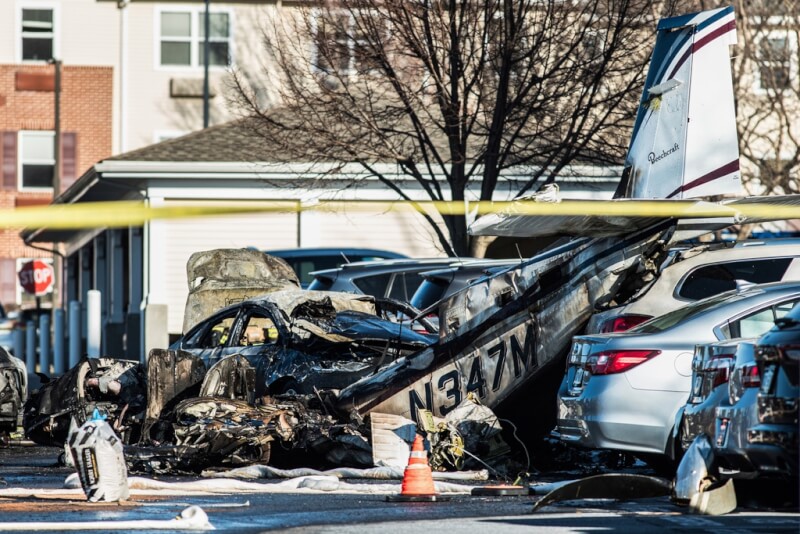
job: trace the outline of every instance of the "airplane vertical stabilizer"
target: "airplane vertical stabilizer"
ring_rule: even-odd
[[[626,161],[628,179],[623,196],[635,198],[692,198],[741,192],[739,158],[729,46],[737,42],[733,7],[665,19],[659,22],[656,44],[651,61]]]

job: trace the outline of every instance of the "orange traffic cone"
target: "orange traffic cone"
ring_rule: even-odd
[[[413,443],[408,464],[405,470],[400,494],[387,496],[386,500],[393,502],[429,502],[447,500],[436,493],[433,481],[432,472],[427,459],[427,453],[424,448],[422,436],[417,434]]]

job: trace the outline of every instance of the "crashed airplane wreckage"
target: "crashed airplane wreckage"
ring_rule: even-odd
[[[519,430],[549,431],[555,418],[555,394],[572,336],[580,332],[593,311],[627,301],[658,275],[658,267],[671,242],[726,226],[742,220],[704,220],[702,224],[655,217],[529,217],[511,210],[477,220],[473,234],[514,236],[571,235],[528,261],[478,281],[435,305],[440,325],[436,338],[415,332],[403,318],[413,312],[396,308],[389,314],[369,297],[288,290],[244,301],[240,308],[230,307],[195,325],[173,349],[151,353],[147,366],[87,360],[31,398],[25,409],[27,436],[40,443],[61,445],[72,419],[79,425],[91,407],[101,404],[130,448],[127,456],[134,469],[195,470],[210,466],[269,461],[275,441],[285,447],[318,452],[331,463],[358,465],[371,464],[368,419],[372,413],[394,414],[419,422],[421,412],[445,417],[470,397],[515,422]],[[662,20],[636,121],[617,202],[638,198],[684,199],[740,192],[737,143],[728,45],[736,42],[732,7]],[[246,317],[254,309],[271,322],[258,325],[263,336],[253,345],[240,342],[248,327],[238,319],[218,329],[227,316]],[[210,350],[194,350],[190,340],[217,336]],[[537,195],[520,203],[548,200]]]

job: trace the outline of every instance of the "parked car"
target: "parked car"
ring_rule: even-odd
[[[715,411],[715,423],[710,436],[720,474],[729,477],[754,478],[758,473],[749,456],[748,429],[758,423],[758,394],[761,384],[760,376],[755,356],[756,342],[742,343],[736,353],[736,357],[728,383],[728,395],[722,398]]]
[[[800,239],[777,239],[706,244],[689,248],[675,249],[668,254],[654,281],[640,289],[627,304],[594,314],[587,325],[586,334],[624,331],[651,318],[671,311],[691,302],[733,289],[745,282],[750,283],[766,283],[780,281],[800,280]]]
[[[759,340],[755,354],[761,383],[757,401],[758,409],[758,424],[747,430],[748,455],[759,472],[792,477],[795,481],[798,476],[798,406],[800,402],[800,306],[796,306],[789,314],[775,321],[775,327]]]
[[[379,298],[391,298],[408,303],[423,281],[422,272],[458,265],[475,258],[470,258],[462,260],[454,258],[428,258],[426,259],[399,259],[369,262],[348,263],[338,268],[313,272],[314,279],[307,288],[313,290],[336,291],[370,295]]]
[[[314,279],[312,272],[327,269],[337,268],[344,264],[388,259],[407,258],[405,255],[390,251],[366,248],[298,248],[294,249],[266,250],[267,254],[282,258],[292,267],[299,278],[301,286],[305,289]]]
[[[473,281],[498,272],[510,266],[522,263],[517,259],[498,259],[496,260],[481,260],[467,261],[455,266],[421,273],[423,280],[410,300],[411,305],[421,310],[425,310],[437,302],[470,285]]]
[[[675,420],[676,443],[685,451],[696,437],[702,433],[713,439],[717,418],[717,408],[734,395],[730,387],[735,387],[735,396],[741,397],[741,388],[750,386],[750,381],[743,387],[742,376],[743,366],[747,366],[750,370],[754,369],[754,344],[757,338],[727,340],[713,343],[697,345],[692,362],[691,390],[686,405],[678,410]]]
[[[646,455],[655,455],[657,460],[675,457],[675,445],[672,438],[676,412],[685,403],[691,387],[691,367],[695,345],[726,339],[757,336],[769,329],[775,318],[784,316],[800,298],[800,282],[784,282],[741,288],[695,302],[641,324],[627,332],[576,336],[568,360],[568,368],[559,390],[557,431],[562,440],[592,448],[606,448]]]

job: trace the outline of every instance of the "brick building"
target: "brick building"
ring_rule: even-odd
[[[57,159],[55,153],[55,67],[51,65],[0,64],[0,209],[47,204],[53,199],[53,175]],[[60,94],[60,128],[62,140],[60,163],[60,191],[66,190],[84,170],[97,161],[109,156],[112,151],[112,125],[113,71],[111,67],[87,66],[64,66],[61,71]],[[0,302],[7,303],[21,302],[21,295],[17,294],[16,274],[20,263],[30,258],[52,258],[52,253],[24,245],[17,229],[0,230]]]

